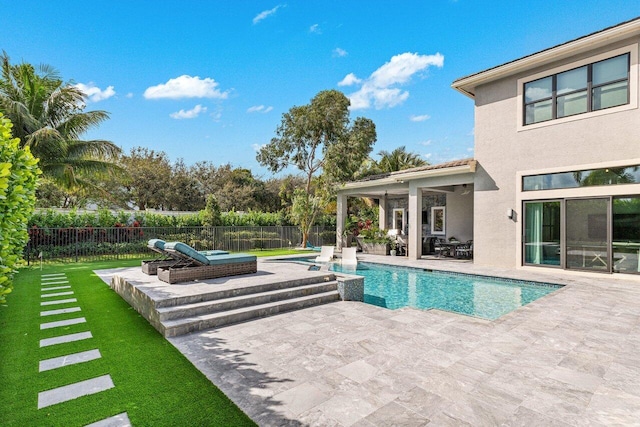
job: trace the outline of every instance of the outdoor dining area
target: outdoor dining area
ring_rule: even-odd
[[[473,259],[473,240],[469,240],[465,242],[458,241],[455,238],[447,240],[439,238],[436,238],[433,243],[434,247],[434,251],[437,257],[447,257],[459,259]]]

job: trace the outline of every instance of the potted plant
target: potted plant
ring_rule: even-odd
[[[390,240],[389,244],[390,248],[390,255],[392,256],[396,256],[397,252],[397,243],[395,240],[391,239]]]
[[[366,253],[378,255],[388,255],[390,252],[391,239],[387,235],[386,230],[372,229],[363,229],[357,238],[358,242],[362,248],[363,253]]]

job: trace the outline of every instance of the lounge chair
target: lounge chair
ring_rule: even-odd
[[[341,263],[344,266],[357,266],[356,247],[350,247],[348,248],[342,248],[342,252]]]
[[[333,259],[334,253],[334,246],[322,246],[320,255],[315,258],[315,262],[329,262]]]
[[[160,257],[153,260],[142,260],[142,272],[149,275],[156,275],[158,267],[176,266],[180,265],[180,263],[185,261],[185,258],[174,253],[171,253],[165,250],[165,245],[168,243],[163,240],[159,239],[150,239],[148,242],[147,247],[160,255]],[[206,256],[211,256],[215,255],[228,254],[228,251],[216,250],[211,250],[209,251],[200,251],[200,253]]]
[[[190,281],[201,280],[238,275],[257,273],[257,260],[256,256],[238,253],[234,254],[204,255],[186,244],[179,242],[165,243],[165,250],[170,253],[182,258],[183,262],[178,265],[158,268],[158,277],[160,280],[170,284]]]

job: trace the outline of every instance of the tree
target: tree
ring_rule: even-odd
[[[39,159],[39,165],[44,176],[65,189],[94,186],[86,177],[90,175],[111,173],[117,168],[113,162],[121,150],[115,144],[105,140],[80,140],[81,135],[90,129],[95,127],[108,118],[106,111],[85,111],[85,94],[77,88],[63,82],[54,68],[46,65],[39,66],[38,72],[30,63],[11,65],[8,55],[4,52],[0,59],[1,65],[0,88],[0,109],[14,124],[13,135],[20,139],[20,147],[29,147],[32,154]]]
[[[167,195],[168,209],[182,211],[199,211],[205,207],[205,198],[199,187],[198,183],[191,172],[182,159],[178,159],[172,166],[171,171],[170,187]]]
[[[20,148],[18,139],[11,137],[11,122],[0,113],[0,303],[5,303],[5,295],[11,291],[11,281],[17,263],[22,257],[24,248],[28,241],[27,224],[35,205],[35,192],[37,176],[40,172],[37,166],[37,161],[31,154],[28,147]]]
[[[130,195],[132,202],[135,203],[140,210],[144,210],[148,208],[156,208],[163,209],[168,206],[168,193],[171,186],[171,165],[165,152],[158,152],[142,147],[136,147],[131,149],[130,154],[122,157],[120,161],[124,169],[127,171],[128,175],[125,185]]]
[[[382,150],[379,154],[382,158],[377,162],[380,173],[384,173],[393,172],[420,166],[429,165],[426,161],[421,158],[419,154],[407,152],[405,146],[401,146],[390,152]]]
[[[305,181],[304,192],[294,194],[294,204],[299,214],[294,215],[302,232],[302,246],[306,244],[310,228],[313,224],[324,199],[331,193],[331,186],[351,178],[369,154],[376,139],[375,125],[371,120],[359,117],[351,123],[349,116],[349,99],[337,90],[320,91],[308,105],[295,106],[282,116],[282,120],[276,131],[276,136],[265,146],[261,148],[257,156],[257,161],[275,174],[291,166],[295,167],[303,173]],[[320,175],[324,175],[321,181],[316,180]]]

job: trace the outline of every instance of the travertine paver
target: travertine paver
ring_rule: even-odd
[[[80,307],[71,307],[69,308],[60,309],[44,311],[40,313],[40,316],[45,317],[43,316],[48,316],[60,314],[64,314],[69,313],[82,311]]]
[[[82,340],[92,338],[91,332],[83,332],[64,335],[56,337],[48,338],[40,340],[39,347],[44,347]]]
[[[75,383],[38,393],[38,409],[75,399],[107,390],[114,387],[114,385],[110,375],[104,375],[99,377]]]
[[[300,425],[342,426],[431,425],[639,425],[640,413],[640,278],[532,271],[483,268],[467,263],[423,260],[411,261],[398,257],[360,257],[387,263],[559,283],[567,286],[497,320],[489,321],[437,310],[423,311],[407,308],[393,311],[357,302],[339,302],[221,328],[169,339],[213,382],[261,426]]]
[[[40,284],[45,285],[54,285],[63,284],[67,284],[70,282],[67,280],[61,280],[59,279],[55,281],[43,282]]]
[[[79,318],[76,318],[58,321],[44,323],[39,326],[41,330],[54,328],[64,326],[69,326],[71,325],[85,323],[86,319],[83,317]]]
[[[41,297],[43,298],[47,298],[60,296],[64,296],[73,295],[74,293],[73,291],[70,291],[66,292],[61,292],[46,294],[42,294]]]
[[[67,286],[63,286],[45,287],[40,288],[44,291],[60,290],[65,289],[69,289],[72,287],[69,285]]]
[[[49,301],[45,301],[40,303],[41,306],[54,305],[69,303],[73,303],[77,302],[77,299],[75,298],[72,298],[68,299],[59,300]]]
[[[131,423],[126,412],[119,414],[105,419],[85,426],[86,427],[130,427]]]
[[[87,362],[93,360],[101,358],[100,350],[95,349],[63,356],[44,360],[39,362],[39,372],[41,372],[59,368],[70,365]]]

